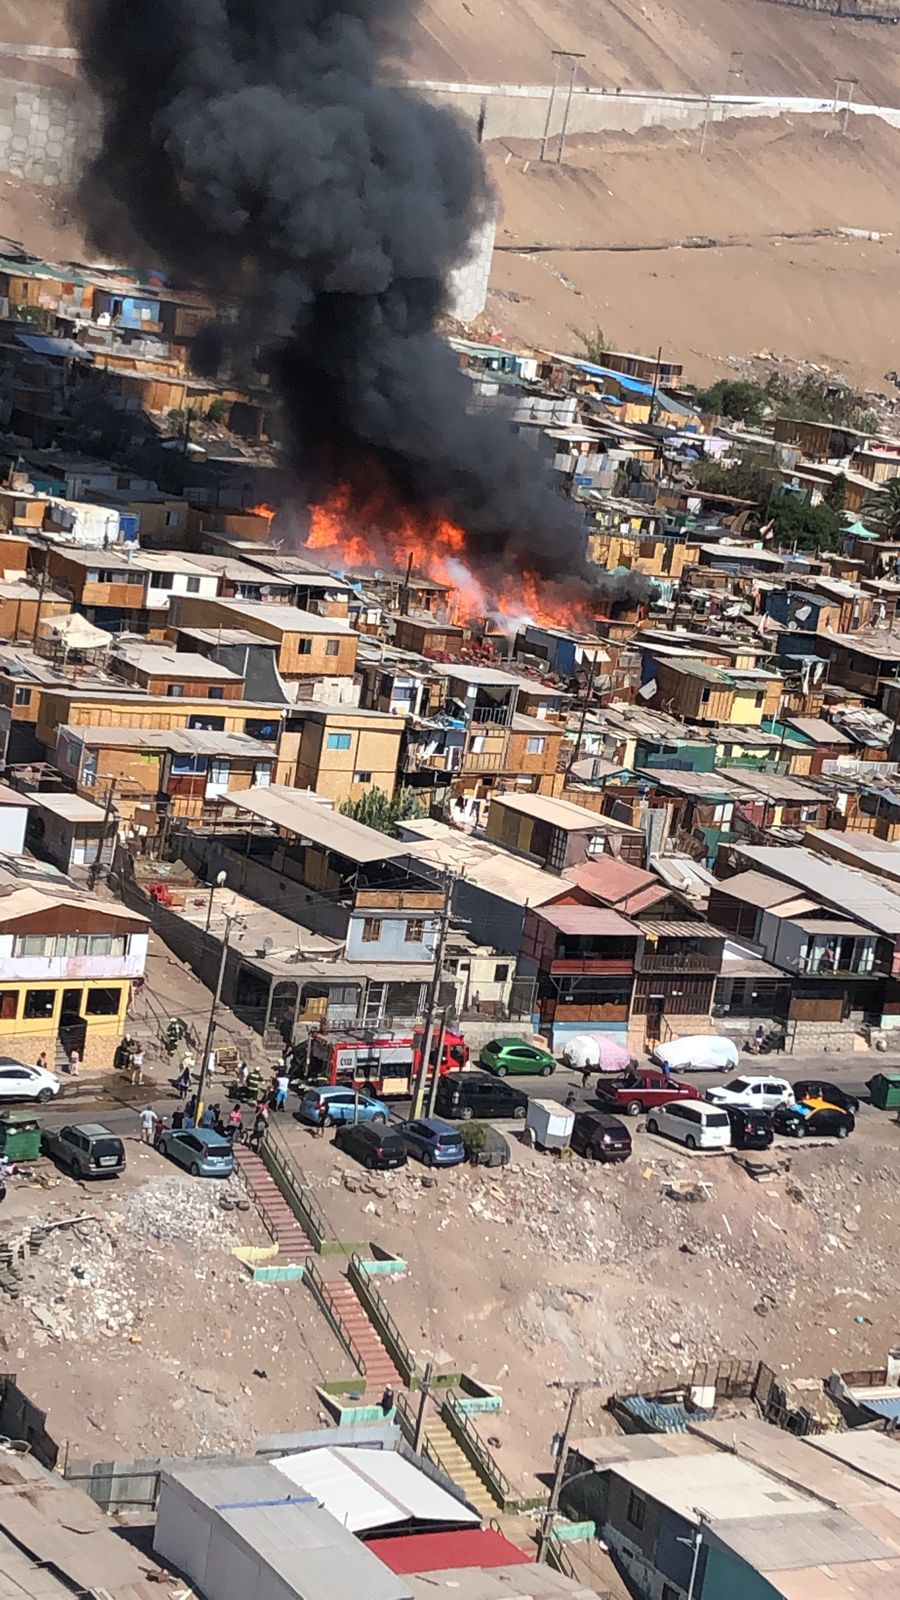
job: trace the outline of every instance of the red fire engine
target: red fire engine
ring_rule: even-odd
[[[310,1079],[331,1084],[356,1085],[378,1096],[405,1096],[410,1093],[421,1067],[424,1029],[407,1032],[348,1029],[346,1033],[318,1032],[310,1040],[307,1074]],[[446,1030],[439,1070],[441,1074],[466,1067],[469,1056],[468,1047],[460,1033]],[[431,1052],[432,1069],[436,1060],[438,1039],[435,1032]]]

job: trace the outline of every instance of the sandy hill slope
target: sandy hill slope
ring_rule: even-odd
[[[900,28],[840,20],[773,4],[768,0],[422,0],[395,55],[414,76],[481,82],[548,82],[551,73],[550,52],[554,48],[584,51],[584,75],[593,85],[719,92],[735,88],[763,94],[812,94],[832,91],[835,72],[858,79],[860,96],[872,103],[897,103],[900,92]]]
[[[854,120],[845,138],[829,117],[716,126],[700,156],[697,135],[650,132],[572,140],[564,167],[536,161],[536,147],[519,141],[486,146],[487,162],[502,206],[486,320],[513,337],[570,350],[578,347],[577,331],[598,326],[620,347],[653,350],[660,343],[700,377],[723,370],[719,358],[768,348],[841,367],[861,382],[881,387],[884,371],[900,367],[895,305],[900,247],[900,197],[895,176],[900,153],[900,133],[881,122]],[[887,234],[879,243],[837,233],[843,227]]]

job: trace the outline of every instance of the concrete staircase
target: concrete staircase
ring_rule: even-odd
[[[397,1393],[403,1388],[403,1379],[346,1276],[322,1280],[322,1292],[340,1327],[346,1330],[363,1364],[367,1397],[379,1398],[388,1384]]]
[[[249,1197],[255,1206],[271,1239],[278,1247],[278,1261],[286,1265],[302,1265],[313,1250],[311,1242],[260,1157],[244,1145],[236,1144],[234,1150],[237,1168],[244,1183]]]
[[[487,1520],[498,1513],[497,1504],[461,1448],[456,1442],[442,1418],[434,1411],[425,1418],[425,1439],[433,1451],[439,1465],[462,1491],[470,1503]]]

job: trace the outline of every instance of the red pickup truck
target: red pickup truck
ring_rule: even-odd
[[[601,1105],[636,1116],[649,1109],[680,1098],[697,1098],[698,1092],[692,1085],[672,1080],[659,1070],[639,1068],[628,1072],[621,1078],[597,1085],[597,1098]]]

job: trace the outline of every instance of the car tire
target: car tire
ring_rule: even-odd
[[[795,1137],[802,1138],[806,1136],[806,1127],[804,1123],[799,1122],[794,1131]]]
[[[508,1068],[504,1064],[500,1063],[495,1067],[496,1074],[501,1078],[506,1076],[508,1072]]]
[[[634,1116],[639,1116],[643,1108],[640,1102],[633,1100],[626,1105],[625,1110],[627,1115]]]
[[[192,1176],[196,1177],[200,1177],[200,1168],[198,1162],[193,1162],[190,1166],[189,1171]]]
[[[468,1121],[473,1118],[474,1114],[473,1108],[470,1106],[466,1106],[462,1108],[460,1115],[461,1120]]]
[[[36,1099],[38,1104],[45,1104],[53,1098],[52,1090],[48,1088],[44,1088],[37,1094]]]
[[[841,1124],[836,1130],[836,1138],[843,1139],[848,1137],[850,1131],[846,1124]]]
[[[692,1150],[696,1150],[697,1144],[695,1136],[690,1134],[685,1137],[685,1147]]]
[[[647,1121],[646,1128],[647,1132],[654,1135],[658,1133],[658,1125],[655,1119],[649,1118]]]
[[[515,1120],[524,1121],[527,1114],[527,1106],[517,1106],[513,1112],[513,1119]]]
[[[432,1153],[428,1151],[424,1151],[422,1157],[423,1165],[429,1167],[433,1166],[433,1161],[434,1159]]]
[[[387,1120],[385,1113],[378,1112],[369,1120],[374,1124],[379,1124],[384,1125]]]
[[[374,1170],[376,1162],[373,1154],[369,1153],[365,1158],[364,1163],[365,1167],[369,1170]]]

